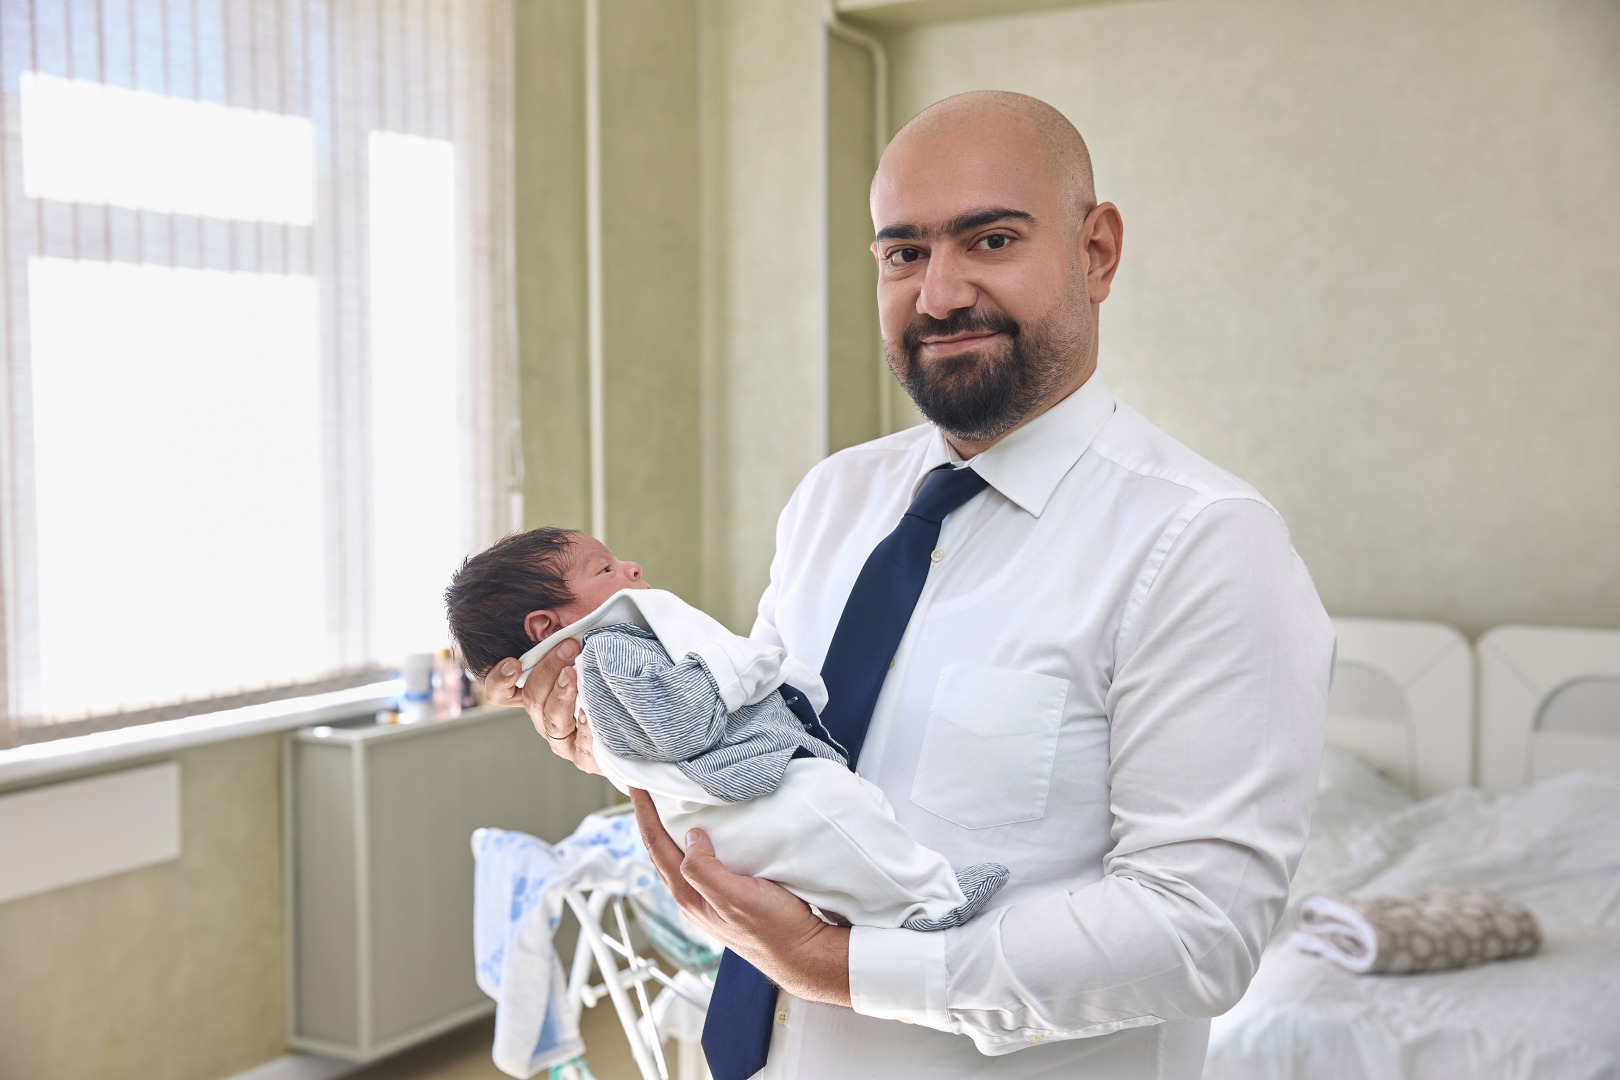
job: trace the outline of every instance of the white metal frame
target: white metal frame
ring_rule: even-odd
[[[654,959],[636,953],[622,895],[603,888],[586,892],[570,888],[563,896],[581,926],[568,981],[568,1000],[576,1012],[610,998],[643,1080],[671,1080],[671,1075],[652,1016],[646,983],[654,981],[701,1009],[707,1005],[659,968]],[[676,1080],[702,1080],[708,1076],[701,1046],[696,1042],[679,1041]],[[611,911],[613,923],[611,930],[604,927],[604,918]],[[601,982],[593,985],[590,978],[600,972]]]
[[[580,926],[567,984],[567,998],[576,1015],[584,1008],[595,1007],[603,997],[610,998],[643,1080],[672,1080],[653,1016],[646,985],[650,979],[704,1011],[708,1005],[664,972],[654,959],[637,953],[625,907],[626,895],[612,890],[567,888],[563,898]],[[678,1042],[675,1080],[711,1080],[701,1046],[696,1040]],[[597,817],[631,813],[629,803],[597,812]],[[604,929],[604,918],[611,910],[613,922],[612,929]],[[601,982],[592,984],[592,975],[601,974]]]
[[[1480,785],[1490,792],[1505,793],[1550,776],[1577,769],[1620,771],[1620,722],[1614,736],[1542,729],[1540,723],[1545,706],[1564,688],[1588,679],[1620,679],[1620,631],[1511,625],[1490,629],[1477,643],[1480,678]]]
[[[1471,784],[1473,780],[1474,712],[1474,656],[1468,642],[1455,628],[1439,623],[1386,619],[1334,618],[1338,642],[1336,678],[1348,668],[1361,668],[1375,674],[1399,692],[1405,716],[1399,718],[1366,718],[1335,714],[1330,704],[1326,741],[1362,755],[1420,799]]]

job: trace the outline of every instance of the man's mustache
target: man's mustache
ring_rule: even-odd
[[[975,309],[958,309],[951,312],[942,320],[921,313],[907,326],[902,336],[902,344],[907,357],[915,357],[924,337],[948,337],[966,333],[1003,333],[1015,339],[1020,331],[1019,323],[1003,312],[982,312]]]

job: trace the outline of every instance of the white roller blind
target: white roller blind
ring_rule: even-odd
[[[0,12],[0,357],[0,721],[15,726],[124,713],[361,673],[446,644],[441,593],[459,559],[515,526],[515,420],[511,365],[509,185],[509,0],[4,0]]]

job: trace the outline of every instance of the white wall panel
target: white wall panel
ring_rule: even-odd
[[[180,771],[178,762],[169,762],[0,795],[0,903],[178,858],[180,851]]]

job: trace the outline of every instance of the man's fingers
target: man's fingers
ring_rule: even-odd
[[[574,744],[574,736],[561,739],[554,739],[547,737],[546,742],[548,749],[555,755],[576,764],[576,750]],[[541,729],[540,734],[544,735],[546,733]]]
[[[712,842],[703,829],[693,829],[688,832],[686,854],[679,867],[679,873],[713,909],[727,916],[735,915],[739,910],[737,902],[739,890],[754,888],[754,879],[728,871],[715,855]]]
[[[572,760],[576,767],[587,773],[600,775],[601,771],[594,758],[594,737],[588,722],[581,721],[576,728],[572,737],[566,741]]]
[[[571,665],[579,653],[580,647],[577,641],[570,639],[562,643],[540,660],[531,670],[525,684],[525,689],[533,687],[543,692],[556,684],[560,673]]]
[[[577,641],[570,640],[562,643],[531,669],[521,688],[515,686],[522,674],[520,661],[513,658],[504,659],[490,670],[484,681],[486,701],[495,705],[519,705],[527,711],[538,732],[552,740],[551,749],[560,756],[574,761],[576,752],[565,743],[575,730],[574,710],[578,692],[571,664],[581,651]]]
[[[631,788],[630,795],[645,848],[664,883],[683,910],[694,905],[706,907],[701,897],[682,877],[682,853],[665,828],[649,795],[643,789]]]
[[[579,652],[578,642],[566,641],[546,657],[547,663],[536,665],[525,688],[530,700],[538,703],[539,713],[546,733],[553,738],[563,738],[575,729],[575,709],[577,698],[576,676],[570,662]],[[535,708],[529,707],[532,715]]]
[[[656,868],[668,878],[679,878],[679,869],[683,855],[665,828],[650,797],[644,789],[630,788],[629,792],[645,848]]]
[[[484,693],[486,702],[495,705],[508,705],[521,704],[522,692],[514,685],[521,673],[519,661],[514,658],[506,658],[489,670],[484,679]]]
[[[690,829],[687,834],[687,857],[691,858],[695,856],[710,859],[716,859],[712,842],[704,829]]]

